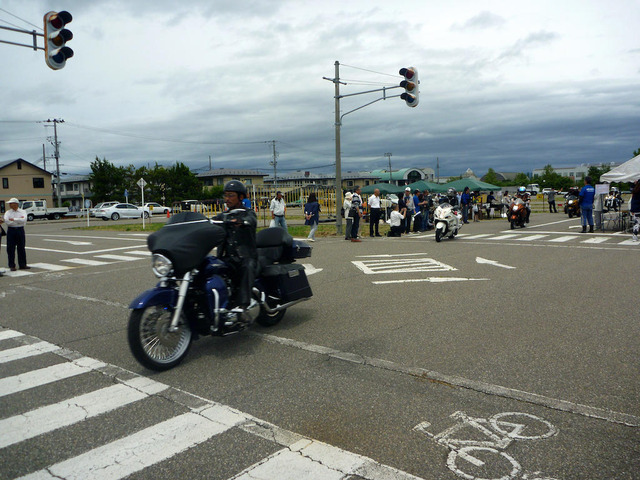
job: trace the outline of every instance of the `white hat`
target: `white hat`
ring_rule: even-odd
[[[14,203],[18,203],[19,205],[19,200],[16,198],[15,197],[11,198],[8,202],[9,204]]]
[[[345,195],[345,198],[349,199],[353,197],[353,194],[351,192],[347,192]]]
[[[407,186],[405,189],[405,191],[411,191],[411,188]]]

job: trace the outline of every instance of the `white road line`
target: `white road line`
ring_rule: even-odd
[[[604,243],[605,242],[609,240],[609,238],[607,237],[594,237],[582,241],[581,243],[596,244]]]
[[[97,255],[96,258],[103,258],[113,260],[125,261],[129,261],[140,260],[140,258],[126,256],[120,255],[115,255],[106,254],[102,255]]]
[[[0,431],[4,432],[0,438],[0,449],[23,441],[85,420],[149,397],[147,394],[124,384],[118,384],[59,402],[36,409],[23,414],[0,420]]]
[[[447,384],[492,395],[513,399],[554,409],[573,413],[592,418],[596,418],[615,423],[636,427],[640,427],[640,417],[606,409],[579,404],[532,393],[453,375],[449,375],[417,367],[408,366],[390,361],[342,351],[273,335],[254,332],[247,333],[272,343],[284,345],[346,361],[357,364],[369,366],[426,379],[430,379]]]
[[[63,262],[67,262],[75,264],[91,266],[109,265],[113,262],[106,262],[88,259],[74,258],[69,258],[71,259],[66,259],[60,260]]]
[[[521,236],[518,234],[505,234],[507,235],[502,235],[494,237],[489,238],[486,240],[504,240],[513,238]]]
[[[571,235],[566,235],[559,237],[550,239],[547,241],[552,242],[556,242],[560,243],[569,241],[574,239],[579,238],[579,236]]]
[[[384,259],[361,261],[352,261],[353,264],[365,274],[396,273],[423,272],[444,271],[455,271],[455,268],[430,258],[424,258],[420,259],[412,258],[407,259],[394,259],[390,260]]]
[[[60,380],[89,372],[91,369],[80,364],[76,362],[67,362],[13,376],[0,379],[0,397],[23,391]]]
[[[72,268],[67,266],[47,263],[31,263],[33,264],[28,264],[32,267],[51,271],[59,271],[66,270]]]
[[[121,479],[191,448],[231,428],[231,426],[211,421],[198,414],[189,412],[162,422],[131,435],[67,460],[20,478],[27,480],[43,479],[89,480],[110,480]]]
[[[151,256],[151,252],[147,250],[136,250],[132,251],[128,251],[125,253],[129,254],[145,256]]]
[[[34,356],[53,351],[58,350],[60,347],[47,342],[39,342],[33,344],[21,346],[0,351],[0,364]]]
[[[372,284],[383,285],[387,284],[408,283],[430,282],[433,283],[459,282],[466,281],[487,281],[491,279],[487,278],[472,278],[450,277],[426,277],[428,278],[416,279],[404,279],[400,280],[378,281],[373,281]]]
[[[468,239],[474,239],[488,237],[492,236],[494,234],[477,234],[475,235],[471,235],[464,238]],[[463,235],[458,235],[458,237],[461,237]]]
[[[545,238],[549,235],[541,234],[535,234],[537,235],[533,235],[523,236],[519,238],[516,238],[516,240],[523,241],[530,241],[539,240],[543,238]]]
[[[628,239],[621,242],[618,242],[618,245],[637,245],[640,243],[637,241],[633,241],[632,239]]]
[[[23,333],[12,330],[3,330],[5,331],[0,331],[0,340],[2,340],[19,337],[24,336],[24,334]]]

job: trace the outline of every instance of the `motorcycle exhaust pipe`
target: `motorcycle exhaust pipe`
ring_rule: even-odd
[[[309,298],[303,298],[281,305],[271,308],[266,301],[266,294],[254,287],[253,289],[253,293],[260,298],[260,303],[265,310],[266,311],[271,314],[275,313],[282,310],[286,309],[294,305],[303,301],[309,300]]]

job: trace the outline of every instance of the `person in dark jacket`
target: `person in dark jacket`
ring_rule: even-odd
[[[221,221],[226,214],[229,221],[225,222],[224,227],[226,231],[225,241],[218,249],[217,256],[231,267],[231,279],[234,286],[233,299],[238,308],[245,310],[251,305],[251,291],[255,278],[257,263],[256,232],[257,222],[256,214],[252,209],[248,209],[243,205],[243,201],[247,194],[244,184],[237,180],[231,180],[224,185],[224,200],[229,211],[218,215],[214,218]]]
[[[630,204],[630,212],[632,216],[633,223],[632,234],[632,241],[638,241],[638,234],[640,234],[640,178],[635,183],[634,187],[632,191],[632,196]]]
[[[315,242],[315,233],[318,227],[319,220],[320,206],[317,200],[315,193],[311,193],[308,198],[308,202],[304,205],[305,221],[305,225],[310,225],[311,229],[309,234],[307,240],[311,242]]]
[[[470,191],[469,187],[465,187],[461,196],[460,202],[462,209],[463,223],[467,224],[468,222],[469,211],[471,203],[471,198]]]

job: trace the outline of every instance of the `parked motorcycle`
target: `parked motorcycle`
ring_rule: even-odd
[[[448,203],[442,203],[435,208],[433,221],[435,225],[435,236],[436,242],[440,242],[443,237],[454,238],[462,227],[462,216],[458,208]]]
[[[256,322],[264,326],[273,326],[281,320],[289,307],[311,298],[312,292],[303,266],[293,262],[297,259],[311,256],[311,247],[303,242],[294,240],[283,228],[265,229],[257,233],[258,269],[252,291],[253,301],[245,311],[234,309],[230,299],[233,286],[230,279],[230,268],[224,261],[209,254],[211,250],[225,242],[226,230],[222,224],[231,222],[240,210],[233,210],[225,214],[222,221],[211,221],[199,213],[187,212],[174,215],[164,227],[148,236],[147,245],[152,254],[152,270],[160,280],[155,287],[139,295],[130,305],[131,312],[128,327],[128,340],[130,349],[136,360],[149,369],[161,371],[175,367],[185,358],[193,341],[203,335],[224,336],[242,331]]]
[[[526,226],[527,214],[527,210],[525,202],[521,198],[517,198],[510,204],[508,218],[512,230],[517,226],[524,228]]]
[[[579,204],[579,200],[578,195],[568,194],[566,198],[565,213],[571,218],[574,216],[579,217],[581,213]]]

